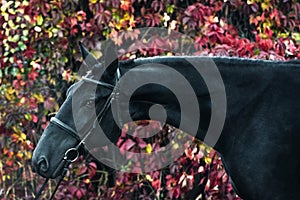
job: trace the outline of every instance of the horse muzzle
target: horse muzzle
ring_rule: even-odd
[[[43,155],[41,156],[36,156],[34,153],[34,156],[32,158],[32,168],[33,172],[37,173],[42,176],[44,177],[48,177],[47,174],[47,173],[49,170],[49,162],[47,158],[45,158],[47,157]]]

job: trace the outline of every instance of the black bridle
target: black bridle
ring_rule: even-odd
[[[81,77],[83,81],[92,83],[103,86],[107,88],[112,90],[112,91],[109,97],[106,101],[102,109],[94,120],[93,124],[82,139],[79,137],[78,132],[68,125],[56,117],[52,117],[49,122],[61,128],[67,133],[78,141],[78,144],[74,147],[71,148],[66,151],[63,158],[61,162],[57,167],[54,173],[58,170],[63,166],[63,170],[61,174],[57,184],[51,195],[50,200],[53,198],[61,182],[65,176],[67,172],[69,165],[73,162],[77,160],[80,154],[79,151],[80,147],[84,146],[86,140],[96,127],[97,123],[101,122],[103,117],[106,113],[111,105],[113,101],[117,104],[117,109],[118,107],[118,102],[119,91],[118,82],[121,75],[118,67],[117,72],[116,86],[114,85],[100,81],[85,77]],[[49,180],[47,177],[43,184],[35,196],[34,200],[38,200],[42,193],[46,185]],[[117,113],[117,116],[120,124],[122,124],[122,119],[118,108]]]

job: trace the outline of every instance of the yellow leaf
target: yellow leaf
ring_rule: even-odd
[[[10,180],[11,179],[10,175],[3,175],[3,181]]]
[[[23,157],[23,152],[22,154],[19,150],[16,155],[17,158],[22,159]]]
[[[19,23],[21,21],[21,17],[17,16],[16,18],[16,22]]]
[[[296,40],[297,43],[300,43],[300,33],[292,33],[292,37],[295,41]]]
[[[21,3],[17,1],[16,1],[14,5],[14,8],[18,8]]]
[[[24,15],[24,17],[26,20],[26,21],[30,22],[31,20],[30,16],[28,15]]]
[[[13,94],[15,91],[16,90],[11,87],[10,87],[8,88],[7,88],[6,92],[9,94]]]
[[[27,1],[22,1],[22,3],[24,6],[28,6],[29,4],[29,2]]]
[[[101,51],[96,50],[92,50],[91,52],[93,56],[97,59],[99,59],[102,55]]]
[[[123,20],[130,20],[131,16],[127,13],[126,12],[123,18]]]
[[[52,38],[53,34],[51,31],[48,31],[48,37],[51,38]]]
[[[6,29],[7,27],[7,22],[4,22],[2,26],[2,28]],[[5,43],[7,41],[2,41]]]
[[[10,5],[14,3],[14,1],[8,1],[10,2],[3,3],[1,7],[1,11],[4,12],[10,7]]]
[[[18,8],[18,12],[21,14],[24,14],[24,8]]]
[[[174,149],[178,149],[179,148],[179,144],[174,142],[175,141],[172,141],[172,145]]]
[[[207,157],[205,157],[204,160],[206,164],[210,164],[212,160],[211,158]]]
[[[26,27],[26,24],[22,23],[21,26],[22,29]]]
[[[25,141],[27,139],[26,134],[22,132],[20,135],[20,138]]]
[[[20,133],[20,130],[15,126],[12,127],[12,128],[15,133]]]
[[[147,180],[152,182],[153,180],[149,174],[147,174],[146,177]]]
[[[117,23],[119,24],[115,24],[115,28],[117,28],[119,30],[122,28],[121,23]]]
[[[44,102],[44,98],[42,94],[40,93],[36,93],[33,95],[38,102],[39,103],[43,103]]]
[[[263,28],[268,28],[272,27],[272,23],[268,20],[266,19],[264,23],[263,24]]]
[[[22,104],[25,104],[26,100],[25,96],[24,98],[23,96],[20,100],[21,105]]]
[[[268,9],[268,8],[272,8],[272,4],[267,4],[269,3],[262,2],[261,5],[262,10],[264,11]]]
[[[8,24],[11,28],[14,28],[15,26],[14,22],[11,20],[10,21],[9,19]]]
[[[6,90],[6,91],[4,95],[5,95],[6,99],[10,101],[14,99],[14,94],[15,90],[10,87]]]
[[[285,33],[278,33],[277,38],[281,38],[280,37],[284,38],[288,38],[289,37],[289,33],[287,32],[283,32]],[[293,36],[292,35],[292,37],[293,37]]]
[[[24,153],[27,159],[28,159],[32,158],[32,154],[31,151],[25,151],[25,153]]]
[[[152,150],[152,148],[151,144],[147,144],[146,148],[146,152],[149,154],[151,154]]]
[[[9,10],[8,8],[8,13],[12,14],[13,15],[17,14],[16,13],[15,10],[10,8]]]
[[[1,13],[5,20],[6,21],[10,20],[9,19],[9,14],[7,13]]]

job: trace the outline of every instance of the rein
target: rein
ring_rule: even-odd
[[[117,72],[116,86],[100,81],[99,81],[85,77],[81,77],[83,81],[92,83],[103,86],[112,90],[112,91],[109,97],[106,101],[102,109],[97,116],[94,121],[92,126],[83,138],[83,139],[80,138],[77,131],[59,119],[55,117],[50,118],[50,123],[60,127],[79,142],[76,146],[71,148],[66,151],[64,157],[61,162],[57,167],[54,173],[58,170],[60,170],[60,167],[63,166],[63,170],[58,181],[54,190],[51,195],[50,200],[52,200],[61,182],[65,176],[67,172],[69,165],[77,160],[79,156],[79,148],[84,145],[86,140],[96,127],[99,119],[99,124],[106,113],[114,100],[117,105],[117,116],[120,124],[122,124],[122,120],[120,116],[119,109],[118,99],[119,93],[118,81],[121,75],[118,67]],[[39,190],[35,196],[34,200],[38,200],[46,186],[50,178],[46,178],[44,182]]]

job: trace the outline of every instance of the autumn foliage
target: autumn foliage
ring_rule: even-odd
[[[247,0],[207,0],[197,1],[169,0],[165,1],[131,0],[123,0],[101,1],[93,0],[67,1],[63,0],[53,1],[38,0],[8,1],[1,1],[0,30],[0,174],[0,199],[31,199],[44,179],[32,173],[30,163],[32,152],[49,120],[64,100],[66,89],[76,80],[76,73],[82,61],[76,41],[82,41],[97,56],[101,55],[100,42],[108,38],[112,39],[119,46],[130,37],[134,41],[135,35],[126,35],[123,31],[144,27],[162,27],[183,33],[194,39],[194,44],[198,55],[234,56],[264,59],[283,60],[300,58],[300,3],[296,0]],[[194,141],[180,158],[167,168],[145,174],[116,173],[116,186],[108,188],[108,172],[90,157],[82,158],[72,166],[55,199],[184,199],[191,197],[202,199],[239,199],[235,194],[222,165],[220,157],[214,151],[198,141]],[[118,143],[121,148],[150,152],[159,145],[159,137],[172,132],[185,134],[169,126],[163,127],[155,141],[129,140],[126,136],[126,131],[135,131],[147,121],[136,124],[126,124]],[[124,57],[166,55],[166,53],[159,50],[163,43],[160,37],[154,36],[148,40],[153,50],[133,52]],[[48,197],[55,184],[53,180],[44,194],[44,198]]]

